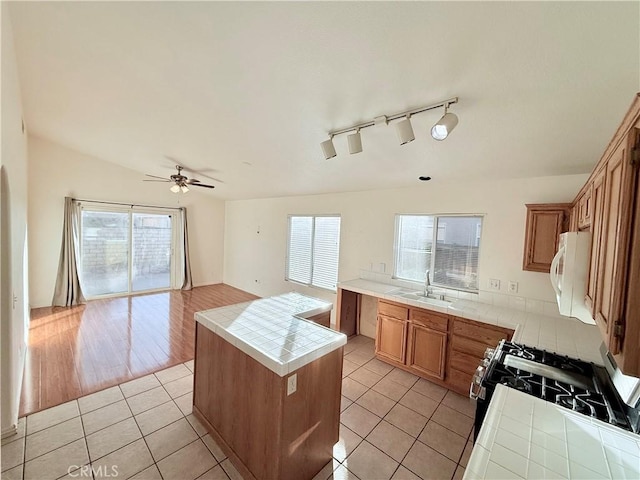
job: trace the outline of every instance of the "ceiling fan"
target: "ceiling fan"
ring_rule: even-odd
[[[175,183],[171,186],[170,190],[175,193],[180,193],[178,192],[187,193],[189,190],[188,186],[193,186],[214,189],[213,185],[204,184],[200,180],[194,179],[190,179],[181,173],[184,167],[176,164],[177,173],[170,176],[168,179],[166,178],[148,174],[145,175],[154,179],[145,179],[142,181],[157,182],[164,182]]]

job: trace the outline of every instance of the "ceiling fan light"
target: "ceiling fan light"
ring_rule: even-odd
[[[180,186],[176,184],[170,188],[171,193],[172,192],[175,193],[179,193],[180,191]]]
[[[321,146],[325,159],[327,160],[331,158],[336,157],[337,154],[331,138],[327,140],[322,142],[321,141]]]
[[[400,145],[403,145],[412,141],[416,139],[414,133],[409,116],[406,117],[406,118],[396,123],[396,132]]]
[[[363,152],[361,135],[359,129],[356,132],[347,136],[349,153],[354,154],[358,153]]]
[[[436,140],[441,141],[448,137],[448,136],[458,123],[458,118],[455,114],[447,112],[441,118],[436,124],[432,127],[431,132],[432,137]]]
[[[183,185],[179,187],[182,192],[183,193],[187,193],[189,190],[189,188],[185,185]]]

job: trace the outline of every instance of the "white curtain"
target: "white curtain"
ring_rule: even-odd
[[[52,304],[54,306],[70,306],[86,303],[80,284],[78,273],[79,243],[80,205],[70,197],[65,197],[62,243],[55,289]]]
[[[188,238],[187,215],[187,211],[185,207],[180,207],[180,237],[179,241],[180,257],[182,264],[182,275],[183,279],[181,289],[184,290],[190,290],[193,288],[192,283],[192,279],[190,265]]]

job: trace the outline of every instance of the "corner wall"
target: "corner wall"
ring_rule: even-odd
[[[191,265],[194,286],[218,283],[222,282],[224,231],[224,202],[193,188],[186,194],[174,194],[169,191],[168,185],[143,181],[143,174],[70,149],[45,139],[29,136],[29,171],[30,193],[29,199],[30,261],[31,308],[51,305],[54,290],[62,238],[62,227],[65,196],[89,200],[107,201],[171,207],[187,206]]]
[[[484,214],[479,263],[480,290],[488,290],[489,278],[501,279],[500,293],[507,295],[508,281],[518,281],[519,290],[515,297],[553,302],[555,297],[547,274],[523,271],[522,264],[526,217],[525,203],[570,202],[587,179],[587,175],[566,176],[441,184],[435,181],[412,188],[323,195],[237,201],[226,202],[224,282],[260,296],[267,296],[293,290],[334,301],[336,295],[328,291],[307,287],[284,281],[287,238],[287,215],[292,214],[341,214],[341,228],[339,281],[351,280],[365,274],[370,278],[383,270],[388,275],[393,273],[395,218],[397,213],[450,214]]]
[[[8,11],[8,2],[1,2],[1,104],[0,209],[0,351],[0,390],[1,394],[0,415],[2,435],[14,432],[17,421],[29,319],[28,297],[27,200],[27,142],[22,123],[23,112],[11,22]]]

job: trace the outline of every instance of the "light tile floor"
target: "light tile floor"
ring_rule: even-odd
[[[193,365],[191,361],[19,419],[18,435],[2,440],[2,478],[24,480],[112,478],[159,479],[241,479],[237,471],[205,429],[191,414]],[[473,424],[474,406],[467,398],[375,359],[373,341],[365,337],[356,337],[345,346],[340,441],[334,446],[334,458],[315,478],[319,480],[336,479],[384,480],[389,479],[461,479],[472,448],[470,437]]]

